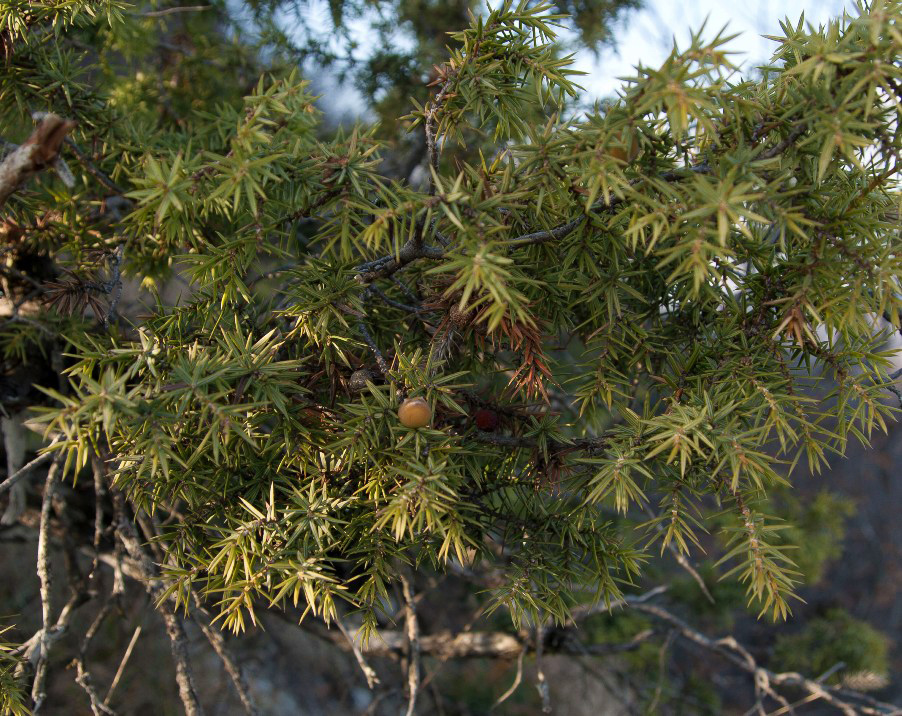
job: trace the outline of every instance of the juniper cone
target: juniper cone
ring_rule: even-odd
[[[493,431],[499,426],[499,418],[497,413],[491,410],[483,408],[475,412],[474,417],[474,421],[478,429],[484,431]]]
[[[403,401],[398,410],[398,417],[402,425],[409,428],[422,428],[428,426],[432,418],[432,412],[427,402],[421,398],[411,398]]]
[[[449,319],[454,326],[459,329],[463,329],[471,322],[472,318],[471,312],[468,310],[461,310],[459,306],[455,305],[452,305],[448,313]]]
[[[705,657],[744,685],[718,694],[742,712],[790,712],[797,698],[854,713],[891,713],[894,706],[841,688],[846,670],[886,670],[885,649],[811,662],[812,672],[780,671],[779,649],[748,650],[724,627],[748,605],[763,623],[805,613],[800,596],[815,541],[806,522],[784,522],[800,483],[895,421],[900,393],[892,371],[902,303],[898,165],[902,143],[902,1],[874,0],[819,28],[784,20],[766,66],[737,74],[727,32],[700,31],[656,67],[639,67],[613,99],[592,105],[559,32],[597,48],[627,2],[498,3],[491,9],[456,3],[382,5],[374,37],[411,27],[413,49],[383,49],[363,63],[334,53],[299,15],[294,36],[280,24],[292,8],[277,0],[181,6],[52,0],[0,3],[0,127],[4,147],[23,147],[52,113],[56,127],[41,158],[6,152],[0,162],[4,256],[47,256],[54,270],[3,260],[0,276],[19,287],[0,323],[2,359],[30,371],[23,407],[45,430],[51,457],[18,456],[41,489],[18,524],[35,552],[34,633],[5,632],[0,648],[0,712],[60,709],[54,680],[77,679],[80,711],[130,710],[121,687],[104,703],[106,669],[90,673],[103,625],[86,635],[84,622],[121,618],[112,606],[140,587],[160,613],[174,664],[172,692],[189,715],[203,712],[200,648],[216,650],[247,713],[258,711],[241,669],[242,639],[224,641],[219,629],[242,634],[277,613],[345,649],[385,708],[427,709],[424,693],[442,693],[425,669],[471,657],[522,660],[509,695],[536,677],[535,708],[550,708],[560,685],[543,670],[543,654],[654,654],[622,690],[650,713],[672,698],[668,673]],[[332,128],[298,65],[339,69],[361,87],[379,124]],[[350,22],[367,21],[363,3],[330,2],[336,38]],[[833,518],[822,555],[833,555],[844,513],[828,504],[816,525]],[[69,356],[49,379],[34,367],[47,355]],[[430,590],[452,584],[467,598],[431,601]],[[204,640],[187,648],[187,620],[198,623]],[[756,632],[755,644],[772,644],[780,625]],[[478,410],[500,418],[490,429],[473,420]],[[364,364],[381,380],[361,381]]]
[[[367,389],[367,381],[373,381],[375,377],[372,372],[366,369],[360,369],[353,372],[348,381],[348,386],[351,391],[357,393],[361,392]]]

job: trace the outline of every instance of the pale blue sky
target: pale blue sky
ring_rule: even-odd
[[[616,47],[605,51],[597,58],[590,52],[580,52],[576,68],[591,73],[579,82],[593,95],[600,97],[613,95],[621,83],[617,78],[633,74],[633,67],[640,63],[654,68],[664,60],[672,47],[674,36],[679,46],[686,46],[691,30],[698,30],[707,18],[706,37],[712,37],[726,25],[729,34],[742,33],[727,46],[742,54],[734,56],[734,62],[751,68],[770,57],[774,43],[761,36],[780,34],[779,21],[788,16],[795,23],[804,11],[806,21],[816,26],[842,13],[844,7],[852,11],[854,3],[843,0],[695,0],[688,2],[668,0],[649,0],[645,9],[627,15],[619,32]]]
[[[712,37],[726,24],[729,34],[742,33],[727,46],[738,54],[733,57],[734,63],[750,69],[770,57],[774,43],[763,38],[764,34],[780,34],[779,21],[787,16],[795,23],[804,11],[806,21],[818,25],[841,13],[845,8],[854,13],[854,2],[850,0],[693,0],[686,2],[671,0],[647,0],[645,9],[627,14],[616,33],[618,39],[614,47],[606,49],[596,57],[593,52],[583,51],[577,55],[576,69],[589,73],[577,81],[590,93],[588,99],[612,96],[622,83],[618,78],[633,74],[635,65],[658,66],[669,52],[675,39],[680,46],[686,46],[691,31],[699,29],[707,18],[705,37]],[[321,94],[320,106],[330,114],[352,118],[360,112],[363,104],[352,86],[337,87],[321,73],[314,78],[315,90]],[[330,26],[328,0],[316,0],[306,7],[305,23],[312,28]],[[362,21],[351,27],[352,35],[360,45],[359,56],[366,57],[371,47],[367,31],[368,23]],[[400,44],[406,42],[402,32],[394,39]]]

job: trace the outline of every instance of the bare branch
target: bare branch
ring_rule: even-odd
[[[473,632],[454,633],[445,632],[419,636],[420,654],[444,659],[477,658],[516,658],[523,648],[523,643],[520,638],[505,632]],[[407,637],[402,631],[380,630],[375,637],[361,647],[361,651],[365,656],[384,657],[399,657],[405,653]]]
[[[52,596],[52,572],[50,562],[49,535],[52,500],[58,481],[59,470],[62,456],[58,454],[47,473],[42,503],[39,531],[37,563],[37,574],[40,581],[40,596],[42,612],[42,627],[39,633],[36,655],[35,675],[32,687],[33,712],[37,714],[47,696],[44,690],[46,678],[48,657],[52,642],[49,637],[52,626],[53,613]]]
[[[647,713],[653,713],[656,711],[662,692],[666,671],[667,656],[677,634],[676,630],[671,629],[668,633],[667,637],[664,642],[660,647],[658,664],[659,670],[658,678],[651,703],[647,708]]]
[[[93,545],[94,556],[92,560],[92,565],[89,574],[89,579],[94,578],[98,564],[98,555],[103,534],[104,528],[104,517],[103,502],[106,495],[105,482],[102,467],[98,464],[99,460],[95,455],[91,455],[95,506]]]
[[[81,686],[88,696],[91,709],[95,716],[101,716],[105,714],[109,716],[116,716],[115,711],[106,705],[106,700],[101,698],[93,684],[92,676],[86,664],[86,655],[90,643],[104,621],[112,611],[115,597],[114,596],[107,600],[89,627],[81,644],[79,652],[74,661],[76,669],[76,682]]]
[[[703,594],[710,603],[714,604],[715,600],[701,576],[681,551],[674,545],[672,541],[667,541],[667,547],[674,557],[679,565],[690,575],[699,587]],[[648,505],[645,505],[645,511],[652,519],[656,519],[656,515]],[[656,531],[660,534],[664,534],[666,530],[656,521],[654,525]]]
[[[117,716],[116,712],[108,706],[102,701],[93,684],[91,674],[86,668],[83,660],[77,659],[75,662],[77,673],[75,680],[83,689],[89,697],[90,706],[94,716]]]
[[[681,619],[659,606],[639,603],[632,606],[637,610],[650,615],[675,627],[682,637],[709,650],[715,651],[725,656],[730,662],[754,676],[757,686],[769,691],[775,686],[792,686],[802,688],[812,696],[833,706],[848,716],[863,714],[867,716],[882,716],[901,713],[897,707],[869,699],[870,706],[855,704],[839,697],[840,690],[824,686],[795,672],[776,673],[759,666],[750,653],[731,636],[715,640],[708,637],[694,629]]]
[[[498,698],[492,707],[493,710],[509,698],[518,688],[522,680],[524,658],[529,646],[525,643],[517,659],[517,669],[514,681],[507,691]]]
[[[159,612],[163,618],[176,669],[176,676],[180,697],[185,708],[187,716],[203,716],[203,710],[198,700],[188,653],[187,638],[180,618],[161,604]],[[124,498],[118,490],[111,489],[117,516],[117,535],[137,568],[152,599],[159,604],[162,589],[157,568],[146,554],[132,523],[127,517]]]
[[[791,713],[788,703],[775,691],[775,687],[798,687],[809,693],[804,702],[822,700],[848,715],[877,716],[900,715],[899,708],[851,690],[825,686],[821,683],[831,672],[812,680],[795,672],[776,673],[759,666],[749,652],[731,636],[715,639],[706,636],[660,606],[648,604],[649,600],[667,590],[666,584],[639,595],[629,595],[611,602],[610,607],[629,606],[666,623],[683,638],[707,650],[721,654],[730,662],[753,676],[758,687],[783,706],[777,713]],[[464,631],[459,633],[443,632],[425,635],[418,632],[416,640],[420,657],[427,655],[443,660],[478,658],[523,659],[527,653],[536,651],[537,641],[542,640],[543,653],[602,656],[620,653],[636,648],[655,633],[649,629],[625,644],[584,644],[575,639],[558,639],[560,629],[572,630],[579,621],[608,608],[600,604],[574,611],[573,619],[561,627],[546,627],[538,640],[503,632]],[[380,630],[377,636],[358,648],[362,657],[380,657],[399,658],[408,653],[410,639],[409,626],[406,631]],[[122,570],[125,575],[149,584],[157,580],[147,578],[145,555],[122,560]],[[344,649],[354,651],[347,636],[324,629],[313,632]],[[52,639],[58,639],[75,605],[70,600],[50,633]],[[114,567],[118,561],[112,554],[100,554],[99,562]],[[138,628],[120,667],[121,672],[141,628]],[[40,632],[21,648],[34,650]],[[110,692],[118,681],[117,674]],[[512,689],[520,684],[516,679]],[[305,623],[309,630],[313,623]]]
[[[356,279],[361,283],[368,284],[382,277],[389,276],[410,263],[420,258],[440,259],[444,256],[444,252],[441,248],[412,241],[407,241],[396,254],[389,254],[373,261],[362,264],[357,269],[359,273]]]
[[[434,195],[436,191],[435,179],[438,175],[439,169],[440,147],[438,135],[438,128],[436,118],[444,103],[449,91],[452,87],[457,74],[455,71],[451,70],[447,79],[443,84],[433,100],[425,109],[424,127],[429,163],[429,194]],[[478,54],[478,49],[473,54],[470,59],[474,59]]]
[[[70,148],[84,168],[102,184],[107,188],[119,195],[126,194],[126,189],[120,186],[102,171],[97,168],[89,158],[74,141],[67,137],[64,143]],[[131,200],[125,200],[130,204]]]
[[[538,449],[538,442],[527,437],[502,435],[488,432],[478,431],[469,437],[476,441],[505,447],[529,449]],[[548,449],[557,452],[571,450],[597,450],[605,447],[609,440],[606,435],[592,437],[578,438],[565,442],[548,440]]]
[[[200,5],[198,6],[177,6],[159,10],[139,13],[141,17],[152,18],[169,16],[170,15],[189,12],[197,12],[206,10],[211,8],[211,5]]]
[[[420,681],[420,638],[412,583],[412,579],[405,574],[401,574],[400,577],[406,610],[406,632],[408,647],[408,701],[407,716],[414,716]]]
[[[549,241],[554,241],[564,238],[575,230],[585,222],[587,217],[582,216],[578,218],[552,229],[525,234],[515,238],[510,239],[504,243],[511,247],[517,247],[542,243]]]
[[[380,682],[375,670],[369,665],[357,645],[353,637],[345,626],[339,615],[335,615],[335,622],[346,639],[351,650],[366,679],[368,686],[372,691]]]
[[[669,589],[668,585],[659,585],[640,595],[627,595],[607,603],[600,601],[595,604],[581,606],[573,609],[571,613],[571,617],[565,624],[565,626],[573,626],[579,622],[589,617],[602,612],[611,612],[615,609],[625,606],[633,606],[644,603],[665,592]],[[555,627],[549,627],[550,630]]]
[[[36,173],[54,164],[58,157],[60,147],[67,133],[75,127],[75,122],[63,119],[55,115],[49,114],[43,118],[27,140],[7,155],[0,163],[0,208],[4,205],[7,199],[25,182]]]
[[[781,142],[763,153],[756,159],[761,160],[767,160],[775,157],[786,151],[805,131],[807,127],[807,122],[802,122],[800,125],[793,129],[787,137]]]
[[[373,353],[379,370],[383,375],[388,375],[389,367],[384,357],[367,328],[365,324],[362,321],[358,323],[358,330]]]
[[[118,305],[121,298],[122,292],[121,270],[124,256],[124,245],[120,244],[111,257],[111,276],[106,285],[107,292],[111,297],[108,309],[103,319],[104,326],[108,326],[111,320],[115,321]]]
[[[209,613],[203,608],[197,595],[192,593],[196,607],[192,612],[192,618],[199,627],[208,641],[223,663],[244,708],[245,712],[249,716],[257,716],[260,712],[251,696],[241,666],[237,661],[226,643],[224,638],[218,630],[211,626]],[[205,619],[200,618],[201,613]]]
[[[142,632],[142,625],[138,623],[124,653],[110,686],[104,698],[104,704],[108,704],[124,672],[126,666],[130,658],[136,643]]]
[[[441,259],[445,254],[445,249],[435,246],[425,245],[417,231],[417,237],[406,242],[398,252],[386,255],[357,267],[358,272],[357,279],[360,283],[369,284],[382,277],[390,276],[408,264],[420,258]],[[573,232],[588,219],[588,213],[551,229],[534,232],[508,239],[505,244],[512,248],[543,243],[564,238]],[[694,174],[710,172],[710,168],[705,162],[692,166],[665,172],[655,178],[664,181],[675,181]],[[608,201],[598,201],[590,208],[590,212],[610,212],[626,200],[620,197],[615,197]],[[440,242],[447,247],[451,242],[438,232],[434,231]]]
[[[2,494],[11,488],[22,479],[28,475],[33,469],[47,462],[57,454],[48,450],[25,465],[4,480],[0,485],[0,494]],[[54,442],[50,447],[52,448]]]
[[[387,295],[375,285],[372,285],[368,288],[385,303],[390,306],[412,313],[421,313],[424,311],[423,307],[406,304],[393,299]]]

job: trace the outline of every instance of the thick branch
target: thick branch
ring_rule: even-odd
[[[505,242],[507,246],[517,247],[554,241],[564,238],[583,224],[586,219],[585,215],[552,229],[525,234],[509,240]]]
[[[0,164],[0,208],[17,189],[22,184],[35,174],[53,164],[57,159],[60,147],[67,133],[75,126],[75,122],[63,119],[55,115],[46,115],[25,142],[6,156]]]
[[[419,242],[407,241],[397,254],[390,254],[359,266],[357,280],[362,283],[368,284],[380,278],[391,275],[408,264],[420,258],[441,259],[444,255],[444,251],[440,248],[423,244]]]

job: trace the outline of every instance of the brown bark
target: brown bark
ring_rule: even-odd
[[[0,163],[0,208],[4,205],[5,201],[30,177],[54,163],[58,156],[60,148],[66,136],[76,125],[74,121],[64,119],[55,115],[46,115],[25,142],[10,153]]]

